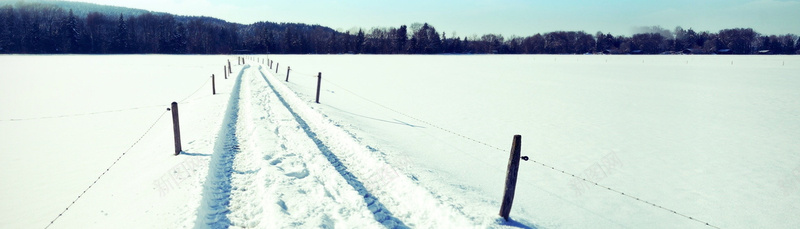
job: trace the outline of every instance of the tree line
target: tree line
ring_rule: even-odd
[[[416,23],[406,26],[338,31],[323,26],[289,23],[260,22],[248,25],[226,22],[215,18],[175,16],[170,14],[149,12],[132,15],[112,15],[96,12],[78,15],[59,6],[36,3],[23,4],[0,6],[0,53],[45,54],[218,54],[242,53],[317,54],[361,53],[368,54],[569,54],[603,53],[608,54],[653,54],[676,53],[707,54],[799,54],[800,44],[795,34],[777,35],[762,35],[749,28],[724,29],[716,33],[706,31],[700,32],[679,27],[672,30],[655,27],[628,37],[599,32],[592,34],[581,31],[558,31],[524,37],[504,37],[498,34],[487,34],[480,36],[460,37],[437,31],[434,26],[426,23]]]

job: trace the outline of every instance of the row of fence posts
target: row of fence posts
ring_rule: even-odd
[[[499,214],[502,218],[508,221],[514,198],[521,155],[521,135],[515,135],[513,138],[507,170],[503,196]],[[171,107],[173,123],[173,127],[175,147],[175,151],[174,155],[179,155],[182,151],[180,136],[180,131],[178,109],[178,102],[172,102]],[[319,103],[322,75],[320,71],[317,76],[316,103]],[[231,63],[228,59],[227,66],[223,65],[223,70],[226,80],[229,74],[232,74]],[[214,74],[212,74],[212,95],[216,95]],[[245,64],[244,58],[238,56],[237,60],[239,65]],[[291,69],[290,65],[287,69],[286,77],[285,81],[288,82]],[[272,69],[273,60],[266,59],[266,63],[269,63],[270,69]],[[279,62],[275,66],[275,72],[278,73]],[[262,58],[261,62],[263,65],[264,61]]]
[[[182,147],[180,137],[179,112],[178,114],[178,102],[172,102],[171,106],[168,110],[172,111],[173,127],[175,150],[174,155],[177,156],[182,152]],[[230,74],[232,74],[231,62],[227,59],[227,65],[223,65],[223,73],[226,80]],[[212,95],[216,95],[216,91],[215,74],[211,74],[212,91]],[[238,58],[239,64],[244,64],[244,58]]]

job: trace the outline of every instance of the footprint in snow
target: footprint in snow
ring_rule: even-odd
[[[288,209],[284,201],[282,200],[278,200],[277,203],[282,210],[283,212],[288,214]]]
[[[284,174],[287,176],[294,177],[298,179],[302,179],[308,176],[309,175],[309,171],[305,168],[300,171],[295,172],[291,172]]]

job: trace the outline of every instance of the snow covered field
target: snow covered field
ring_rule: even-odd
[[[11,228],[45,227],[145,132],[145,136],[53,224],[52,228],[100,227],[161,228],[188,227],[378,227],[447,228],[482,227],[563,228],[711,228],[701,223],[582,181],[530,161],[522,161],[511,223],[504,223],[497,217],[512,135],[523,135],[522,154],[535,160],[721,228],[790,228],[800,223],[800,156],[800,56],[452,56],[287,55],[251,56],[246,65],[236,65],[236,56],[138,56],[1,56],[0,145],[3,190],[0,225]],[[173,157],[171,121],[166,109],[173,100],[180,102],[184,155]],[[317,71],[323,73],[321,104],[314,103]],[[229,59],[235,66],[231,78],[222,80],[222,65]],[[280,64],[278,72],[254,61],[268,58]],[[217,95],[211,96],[209,75],[216,74]],[[287,66],[292,67],[288,83],[284,82]]]

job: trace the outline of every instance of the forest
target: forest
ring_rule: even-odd
[[[523,37],[505,37],[499,34],[474,35],[470,37],[449,36],[427,23],[416,23],[386,28],[356,29],[341,31],[318,25],[263,22],[245,25],[207,17],[190,17],[144,11],[129,14],[121,13],[87,12],[53,4],[17,2],[0,7],[0,53],[11,54],[229,54],[233,53],[312,54],[800,54],[800,42],[795,34],[775,35],[760,34],[751,28],[724,29],[717,32],[697,31],[680,27],[670,30],[655,26],[646,29],[650,32],[639,33],[629,36],[616,36],[609,33],[597,32],[592,34],[581,31],[557,31]]]

